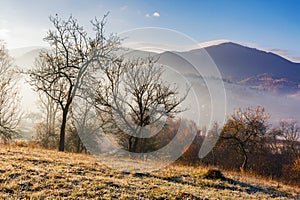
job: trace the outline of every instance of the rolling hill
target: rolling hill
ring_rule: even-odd
[[[276,181],[264,180],[254,176],[232,172],[223,172],[225,178],[217,179],[205,178],[205,173],[208,169],[201,167],[191,167],[176,165],[170,166],[164,169],[147,173],[143,173],[129,170],[127,171],[119,171],[105,166],[100,161],[89,155],[66,153],[36,148],[30,148],[20,145],[12,147],[0,145],[0,198],[3,199],[296,199],[300,197],[299,189],[296,187],[292,187],[277,183]],[[131,161],[132,165],[136,165],[137,161]],[[113,160],[111,162],[123,162]]]

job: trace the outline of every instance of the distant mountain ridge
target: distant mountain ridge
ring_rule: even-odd
[[[233,76],[247,78],[243,76],[262,74],[263,73],[269,73],[279,77],[286,74],[290,77],[292,76],[285,68],[295,69],[298,74],[300,71],[300,63],[296,63],[286,59],[274,53],[261,50],[254,48],[244,46],[236,43],[230,42],[224,41],[226,42],[211,45],[204,48],[214,61],[219,68],[221,72],[225,76]],[[39,51],[47,47],[35,46],[30,47],[26,47],[9,50],[11,56],[17,60],[22,57],[27,57],[32,59],[38,55]],[[136,50],[128,51],[130,55],[155,55],[155,53],[151,52]],[[201,49],[194,49],[187,52],[178,52],[181,53],[195,53]],[[299,76],[294,75],[295,80],[299,80],[300,78]],[[241,71],[241,69],[245,70],[251,73],[243,74],[246,71]],[[158,55],[166,53],[164,52]],[[127,54],[125,50],[125,54]]]
[[[229,78],[240,81],[249,77],[267,73],[271,75],[275,78],[286,78],[292,81],[300,82],[300,63],[295,63],[284,58],[276,54],[269,52],[267,52],[253,48],[247,47],[232,42],[229,42],[207,47],[205,49],[214,61],[218,67],[224,78]],[[189,52],[193,53],[199,50],[192,50]]]
[[[298,92],[300,87],[299,82],[292,81],[287,79],[288,78],[274,78],[271,74],[263,73],[265,74],[261,74],[251,77],[241,80],[239,83],[243,85],[250,86],[251,88],[266,91],[280,93],[285,93],[289,94],[290,93],[294,93]]]
[[[189,61],[184,59],[186,57],[193,59],[198,62],[201,67],[211,66],[211,60],[213,60],[220,72],[224,81],[224,88],[226,92],[227,115],[237,108],[242,108],[259,105],[264,106],[276,121],[283,118],[293,117],[300,119],[299,105],[300,95],[300,63],[295,63],[273,53],[268,52],[230,42],[223,42],[225,43],[215,44],[203,48],[182,52],[175,52],[169,51],[160,53],[156,53],[138,50],[119,51],[120,54],[126,54],[125,57],[132,58],[153,56],[159,59],[159,63],[170,67],[175,73],[166,72],[166,78],[167,83],[169,81],[182,84],[182,78],[175,74],[177,73],[183,76],[185,80],[197,85],[198,90],[196,96],[201,107],[202,119],[204,125],[206,119],[210,120],[208,113],[210,113],[211,97],[207,89],[206,82],[202,79]],[[10,51],[12,56],[15,58],[15,63],[24,70],[29,69],[34,66],[34,61],[43,47],[34,48],[33,47],[19,49]],[[37,97],[29,84],[22,84],[22,100],[25,109],[30,108],[29,111],[36,106]],[[214,84],[214,80],[210,76],[209,80]],[[183,81],[185,86],[186,82]]]
[[[300,91],[300,63],[296,63],[286,59],[274,53],[268,52],[254,48],[244,46],[236,43],[225,41],[226,42],[215,44],[199,49],[195,49],[185,52],[165,52],[158,54],[151,52],[135,50],[123,51],[129,57],[145,57],[150,55],[159,58],[161,63],[169,65],[178,69],[183,66],[189,65],[189,63],[177,56],[182,55],[195,56],[204,49],[210,56],[218,68],[224,80],[250,87],[254,89],[274,92],[287,93],[295,93]],[[44,47],[28,47],[24,48],[14,49],[10,51],[11,54],[15,59],[17,65],[24,69],[28,69],[32,67],[35,59]],[[193,71],[186,71],[186,73],[193,73]],[[180,69],[180,71],[184,71],[186,69]]]

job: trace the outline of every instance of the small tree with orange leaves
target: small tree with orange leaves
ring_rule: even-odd
[[[265,113],[264,107],[258,106],[255,108],[248,107],[244,110],[238,109],[230,116],[222,131],[221,136],[221,140],[229,145],[229,147],[238,148],[240,154],[243,158],[243,162],[240,168],[244,172],[247,168],[249,154],[259,145],[266,134],[269,126],[268,120],[270,116]]]

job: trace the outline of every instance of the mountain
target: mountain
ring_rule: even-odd
[[[188,55],[189,57],[192,55],[197,56],[202,55],[202,63],[205,58],[203,56],[203,51],[205,50],[217,66],[223,78],[229,80],[236,82],[240,82],[247,85],[247,78],[264,75],[268,77],[271,77],[276,80],[284,78],[295,83],[300,83],[300,63],[295,63],[284,58],[276,54],[244,46],[231,42],[225,42],[215,45],[207,46],[204,48],[191,50],[186,52],[164,52],[160,54],[145,51],[128,49],[118,52],[130,57],[137,57],[156,56],[160,58],[160,62],[165,64],[177,66],[185,66],[189,62],[177,56],[179,55],[184,57]],[[43,47],[26,47],[17,49],[10,50],[10,54],[15,58],[17,65],[27,68],[31,66],[38,55],[40,51],[44,49]],[[186,70],[179,67],[178,70]]]
[[[224,78],[229,78],[240,81],[244,79],[249,77],[267,73],[271,75],[276,78],[280,78],[284,77],[291,81],[295,81],[300,82],[300,63],[295,63],[288,60],[280,56],[270,52],[267,52],[253,48],[246,47],[232,42],[228,42],[222,44],[206,47],[205,49],[214,61],[219,68]],[[194,53],[200,50],[191,50],[190,53]]]
[[[13,58],[17,58],[20,57],[29,52],[35,50],[39,49],[43,49],[45,47],[39,46],[30,46],[26,47],[23,47],[19,48],[9,49],[9,52],[10,56],[15,57]]]
[[[22,69],[26,70],[32,68],[35,60],[39,55],[40,51],[47,49],[43,47],[24,47],[26,48],[13,49],[9,51],[10,55],[15,59],[15,64],[21,68]]]
[[[258,105],[265,107],[267,112],[271,114],[273,122],[285,118],[293,117],[300,120],[300,116],[298,108],[300,96],[300,64],[292,62],[276,54],[244,46],[230,42],[219,44],[205,47],[205,48],[191,50],[186,52],[163,52],[157,56],[161,64],[166,65],[178,73],[183,74],[186,78],[185,80],[200,88],[196,94],[201,106],[200,112],[205,113],[209,113],[214,109],[218,109],[218,103],[216,107],[210,101],[215,98],[220,101],[218,96],[213,97],[211,93],[216,93],[221,92],[222,88],[217,87],[217,79],[223,79],[226,96],[226,104],[227,114],[231,113],[237,108],[254,107]],[[202,120],[210,121],[209,116],[202,116]],[[212,69],[216,67],[220,71],[220,76]],[[210,92],[206,84],[210,84],[211,91]],[[209,109],[202,111],[202,106]],[[172,77],[168,80],[177,80]],[[222,113],[221,109],[215,112]]]
[[[260,90],[267,91],[284,94],[297,93],[299,91],[299,82],[295,81],[293,81],[285,77],[278,78],[274,78],[272,75],[265,73],[257,75],[241,80],[239,83],[245,85],[252,87],[251,88]]]
[[[213,106],[212,101],[212,92],[218,93],[217,81],[220,79],[224,80],[224,88],[226,92],[226,98],[227,114],[232,113],[234,109],[241,107],[254,106],[260,105],[265,107],[275,120],[291,117],[300,118],[300,112],[296,109],[299,105],[300,93],[300,63],[295,63],[273,53],[264,51],[230,42],[226,42],[208,46],[207,44],[204,48],[181,52],[169,51],[157,54],[145,51],[128,49],[118,52],[131,58],[153,56],[157,58],[160,64],[167,66],[164,77],[167,82],[176,82],[181,90],[184,91],[187,82],[197,87],[197,91],[194,92],[200,108],[189,115],[193,120],[200,114],[197,112],[206,113],[201,115],[201,121],[205,124],[211,120],[211,112],[212,108],[217,109],[219,105]],[[31,47],[11,51],[11,54],[15,56],[16,63],[24,69],[30,68],[33,64],[34,60],[42,49],[41,47]],[[33,98],[34,93],[29,85],[24,84],[22,93],[23,97],[23,104],[31,106],[25,106],[31,109],[37,98]],[[195,104],[192,100],[186,99],[186,107],[188,108]],[[221,75],[216,77],[213,69],[216,65]],[[208,81],[211,87],[207,87]],[[224,112],[220,108],[220,113]]]
[[[212,62],[215,63],[221,74],[222,79],[237,84],[247,86],[254,89],[279,93],[279,94],[296,93],[300,90],[300,63],[295,63],[273,53],[264,51],[230,42],[226,42],[220,44],[208,46],[200,49],[196,49],[186,52],[164,52],[157,56],[162,64],[170,65],[180,72],[189,73],[194,73],[190,65],[192,65],[191,61],[200,68],[205,71],[206,66],[212,67]]]

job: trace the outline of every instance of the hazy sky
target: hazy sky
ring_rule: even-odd
[[[173,29],[189,36],[200,43],[208,41],[224,39],[242,43],[252,46],[271,50],[294,59],[300,61],[300,1],[287,0],[255,1],[226,0],[222,1],[187,1],[163,0],[165,1],[153,0],[104,1],[96,0],[47,0],[0,0],[0,39],[5,40],[9,48],[14,48],[28,46],[45,46],[46,44],[42,39],[45,35],[46,31],[51,27],[48,16],[58,14],[64,18],[72,14],[79,19],[80,23],[87,27],[90,19],[96,16],[101,17],[108,11],[110,11],[109,21],[107,27],[107,31],[117,33],[135,28],[150,27],[157,27]]]

